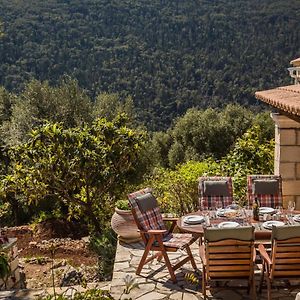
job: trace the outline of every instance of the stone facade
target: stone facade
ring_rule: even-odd
[[[300,209],[300,123],[284,115],[275,113],[271,115],[275,123],[275,150],[274,173],[282,176],[282,183],[283,201],[285,208],[289,200],[296,201],[296,209]]]

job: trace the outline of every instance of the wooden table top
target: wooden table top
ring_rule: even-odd
[[[234,218],[222,217],[217,217],[215,218],[210,218],[210,222],[212,227],[217,226],[219,223],[227,221],[232,221],[240,223],[242,225],[250,225],[254,226],[255,230],[255,240],[270,240],[272,230],[265,229],[262,225],[264,221],[256,221],[251,218],[241,217]],[[177,220],[177,225],[180,230],[187,233],[197,234],[198,235],[203,236],[204,232],[204,228],[203,223],[199,224],[194,224],[192,225],[184,223],[183,219],[187,216],[192,215],[198,215],[203,216],[203,211],[197,211],[183,216]],[[287,211],[283,210],[282,216],[279,221],[289,224],[290,222],[287,217]],[[294,211],[292,215],[300,214],[300,211]],[[295,224],[300,224],[300,223],[295,222]]]

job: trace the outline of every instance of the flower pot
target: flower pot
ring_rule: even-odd
[[[141,240],[141,238],[140,234],[136,225],[131,211],[129,210],[121,210],[117,208],[115,208],[115,212],[112,217],[111,222],[111,226],[118,236],[118,239],[123,242],[127,243],[131,243],[136,242]]]

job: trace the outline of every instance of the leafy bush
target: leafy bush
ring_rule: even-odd
[[[103,232],[102,236],[95,236],[91,237],[90,244],[90,248],[98,255],[99,273],[99,277],[104,280],[110,280],[112,276],[113,269],[115,256],[116,251],[117,239],[115,234],[109,226]]]
[[[103,228],[110,218],[113,205],[112,198],[122,187],[126,180],[128,172],[133,169],[133,164],[136,160],[143,146],[144,133],[126,127],[126,115],[120,115],[110,122],[105,119],[96,119],[92,125],[72,128],[64,128],[62,124],[53,124],[49,123],[37,129],[32,131],[30,140],[26,143],[20,145],[11,151],[14,159],[11,166],[12,172],[4,177],[2,182],[7,182],[6,186],[2,184],[1,190],[3,197],[8,199],[10,195],[22,194],[29,203],[38,203],[50,194],[59,203],[67,205],[69,216],[82,217],[89,224],[90,228],[101,234]]]
[[[216,166],[215,172],[221,175],[233,176],[234,196],[242,205],[246,203],[247,179],[247,175],[260,174],[273,174],[274,170],[274,139],[268,140],[263,131],[259,125],[254,125],[240,138],[237,141],[233,150],[228,153]]]
[[[152,187],[157,195],[162,211],[175,213],[181,215],[198,209],[198,178],[201,176],[233,176],[234,198],[243,205],[246,201],[247,179],[247,175],[256,174],[268,174],[273,173],[274,145],[274,139],[268,140],[269,135],[264,132],[259,125],[254,125],[240,138],[237,141],[234,147],[225,157],[216,162],[213,158],[206,159],[201,162],[191,161],[177,166],[175,170],[160,168],[156,169],[152,176],[144,184]]]
[[[146,185],[151,186],[154,190],[158,198],[162,212],[168,212],[178,214],[184,214],[198,209],[198,177],[208,173],[211,167],[207,162],[199,162],[191,161],[184,164],[180,165],[174,170],[160,168],[156,169],[151,178],[147,181]]]
[[[130,210],[129,201],[127,200],[118,200],[117,202],[116,200],[115,207],[121,210]]]
[[[11,272],[10,267],[8,260],[7,254],[4,252],[0,252],[0,277],[5,283],[7,278],[7,277],[10,273]]]
[[[153,153],[152,159],[156,161],[157,165],[164,167],[170,167],[174,170],[178,164],[192,160],[199,161],[211,157],[219,160],[226,156],[233,147],[237,139],[241,137],[252,125],[260,125],[264,136],[269,139],[273,138],[274,134],[274,125],[269,113],[270,112],[266,112],[255,115],[252,111],[239,105],[231,104],[222,109],[215,109],[209,108],[205,110],[201,110],[194,108],[189,110],[181,117],[174,122],[174,126],[166,132],[161,132],[153,134],[152,142],[148,150]]]

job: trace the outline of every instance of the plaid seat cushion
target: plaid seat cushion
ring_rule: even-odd
[[[260,206],[265,207],[270,207],[274,208],[277,206],[282,206],[283,202],[282,201],[282,180],[280,175],[251,175],[247,177],[247,195],[249,206],[250,204],[251,206],[254,201],[256,197],[257,198],[260,204]],[[260,180],[260,182],[263,180],[268,181],[272,181],[277,180],[278,182],[278,189],[277,193],[271,194],[257,194],[255,193],[254,184],[255,180]]]
[[[197,239],[193,237],[192,234],[184,234],[178,233],[174,233],[172,234],[168,234],[165,238],[164,236],[163,242],[164,246],[169,247],[180,249],[184,248],[187,245],[189,245],[193,243],[193,242]]]
[[[153,230],[166,230],[159,207],[156,207],[152,209],[150,209],[144,212],[141,211],[135,199],[139,196],[144,195],[148,193],[151,193],[151,189],[147,188],[128,195],[129,201],[133,210],[134,210],[138,221],[137,225],[139,229],[144,231]]]
[[[233,203],[233,198],[232,181],[231,177],[200,177],[199,180],[199,184],[198,188],[199,194],[199,201],[200,209],[208,208],[213,207],[222,206],[223,208]],[[209,182],[208,181],[212,182],[213,181],[224,181],[226,182],[228,187],[228,191],[227,195],[208,195],[208,194],[204,192],[205,188],[205,182]]]

